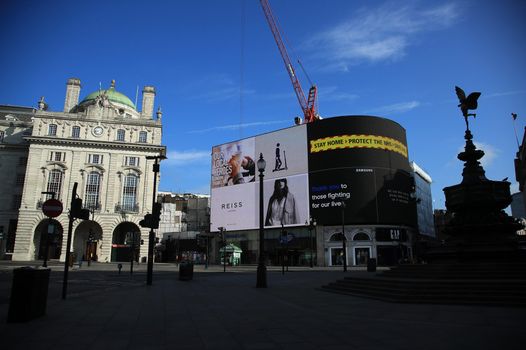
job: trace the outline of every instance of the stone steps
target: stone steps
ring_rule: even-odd
[[[381,273],[368,275],[347,277],[322,286],[322,290],[332,292],[376,299],[393,302],[408,303],[453,304],[473,304],[509,306],[526,306],[526,269],[522,270],[524,266],[502,266],[510,269],[499,272],[499,268],[482,266],[450,265],[437,266],[425,265],[404,265]]]

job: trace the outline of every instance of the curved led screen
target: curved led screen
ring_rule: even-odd
[[[261,153],[266,161],[264,176],[264,227],[303,226],[311,216],[324,225],[352,224],[413,224],[415,212],[410,197],[412,186],[405,131],[400,125],[388,119],[366,116],[345,116],[325,119],[213,147],[212,152],[211,196],[211,231],[217,231],[218,226],[231,230],[256,229],[259,225],[259,179],[256,163]]]

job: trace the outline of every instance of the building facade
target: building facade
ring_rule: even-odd
[[[29,144],[24,138],[32,134],[33,117],[36,110],[33,108],[0,105],[0,191],[3,195],[4,200],[0,202],[0,259],[10,257],[14,249],[14,240],[16,232],[18,220],[18,211],[21,201],[29,150]]]
[[[166,192],[160,192],[158,195],[158,202],[162,203],[162,209],[161,220],[159,224],[158,236],[159,240],[162,244],[161,249],[163,249],[163,261],[174,261],[182,259],[190,259],[199,262],[203,262],[208,251],[209,254],[215,258],[215,249],[210,249],[211,245],[216,243],[210,239],[210,195],[191,194],[187,193],[181,194]],[[202,242],[199,242],[198,237],[203,237]],[[209,249],[205,249],[208,243]],[[212,259],[209,261],[216,261]]]
[[[433,213],[433,205],[431,188],[432,180],[429,174],[428,174],[414,162],[411,162],[411,167],[413,171],[413,176],[415,183],[415,196],[417,215],[417,222],[418,234],[428,237],[436,238]]]
[[[151,86],[145,86],[142,92],[142,110],[138,110],[134,103],[126,96],[115,89],[115,80],[107,90],[100,89],[87,95],[81,101],[81,84],[79,79],[73,78],[67,81],[64,111],[49,111],[43,97],[39,102],[37,109],[31,111],[31,133],[23,137],[23,144],[27,150],[27,162],[18,211],[15,235],[11,238],[15,245],[10,253],[12,260],[30,260],[47,258],[65,260],[69,209],[75,184],[77,189],[77,196],[83,199],[83,207],[90,210],[90,220],[75,220],[73,224],[71,250],[77,260],[90,259],[104,262],[129,260],[130,256],[146,259],[148,247],[148,230],[140,227],[138,223],[151,208],[153,195],[153,160],[147,160],[145,156],[159,156],[167,151],[161,143],[162,133],[162,115],[160,109],[154,115],[155,89]],[[52,220],[43,215],[42,204],[51,197],[62,201],[64,212]],[[138,244],[143,236],[145,245]]]
[[[292,265],[309,265],[312,261],[319,266],[365,266],[370,258],[376,259],[379,265],[389,266],[412,257],[412,249],[417,230],[416,200],[414,172],[409,164],[405,128],[389,119],[371,116],[340,116],[299,125],[212,147],[211,232],[224,232],[225,239],[241,249],[241,263],[257,263],[260,224],[263,220],[266,255],[270,264],[280,264],[285,260]],[[262,159],[266,160],[262,187],[257,173]],[[315,221],[316,226],[308,224]]]
[[[511,212],[513,217],[522,219],[526,218],[526,210],[524,200],[524,195],[522,192],[519,192],[512,194]]]

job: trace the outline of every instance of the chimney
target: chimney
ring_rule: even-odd
[[[154,102],[155,96],[155,88],[152,86],[145,86],[142,91],[143,95],[142,102],[142,109],[141,114],[142,118],[147,118],[152,119],[153,117]]]
[[[64,112],[68,113],[78,104],[79,100],[81,86],[80,79],[74,78],[70,78],[67,82],[66,96],[65,101],[64,108]]]

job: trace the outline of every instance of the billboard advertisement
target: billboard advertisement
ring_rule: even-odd
[[[303,225],[308,221],[309,213],[309,205],[308,178],[307,174],[302,174],[298,175],[274,179],[264,181],[264,227],[273,227]],[[259,199],[259,192],[257,196]]]
[[[304,174],[308,173],[307,139],[307,124],[297,126],[262,135],[256,137],[256,150],[258,157],[261,152],[267,163],[265,174],[265,179],[269,179],[280,178],[300,174]]]
[[[310,216],[316,219],[318,223],[326,225],[339,225],[344,219],[347,224],[412,224],[414,207],[410,199],[413,184],[409,164],[405,130],[398,124],[388,119],[368,116],[346,116],[320,120],[313,123],[300,125],[213,147],[212,154],[211,219],[213,232],[221,226],[231,230],[255,229],[259,227],[259,180],[256,163],[262,153],[266,163],[264,182],[264,227],[303,226]]]
[[[212,147],[212,168],[211,189],[247,183],[255,181],[255,145],[254,138],[250,138],[218,146]]]
[[[211,231],[217,231],[219,226],[231,230],[255,229],[259,227],[259,173],[256,168],[256,163],[261,153],[266,161],[266,168],[264,174],[264,195],[265,215],[271,215],[267,226],[280,226],[282,221],[285,226],[303,225],[309,216],[308,193],[308,182],[307,129],[306,125],[301,125],[217,146],[212,148],[211,200]]]
[[[366,116],[350,116],[326,119],[312,124],[308,129],[308,156],[310,196],[310,213],[320,224],[336,224],[344,219],[346,223],[365,224],[409,224],[414,216],[409,199],[412,183],[406,141],[405,130],[398,124],[388,119]],[[341,212],[337,220],[334,214]]]

